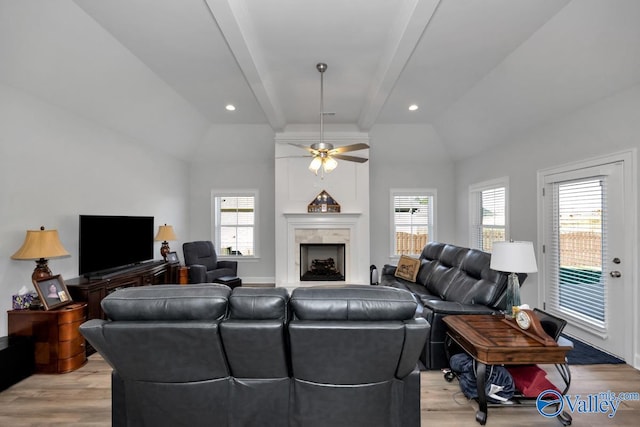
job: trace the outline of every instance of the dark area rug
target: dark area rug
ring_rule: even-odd
[[[577,339],[563,335],[563,337],[573,342],[574,349],[567,353],[567,357],[569,365],[608,364],[618,364],[625,363],[625,361],[606,353],[592,346]]]

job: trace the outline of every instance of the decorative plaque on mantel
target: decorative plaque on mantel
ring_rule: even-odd
[[[308,213],[340,213],[340,205],[324,190],[316,196],[316,197],[308,206]]]

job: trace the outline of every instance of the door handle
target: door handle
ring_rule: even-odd
[[[616,278],[622,277],[621,276],[621,275],[620,271],[611,271],[610,274],[611,277]]]

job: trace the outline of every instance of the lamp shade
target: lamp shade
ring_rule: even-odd
[[[533,273],[537,272],[537,268],[534,250],[532,242],[524,241],[513,241],[509,242],[494,242],[491,257],[490,268],[494,270],[512,273]]]
[[[47,259],[68,256],[70,255],[59,240],[58,230],[46,230],[42,226],[40,230],[28,230],[24,241],[21,247],[12,255],[11,259],[22,260],[37,260],[43,258]]]
[[[157,234],[155,237],[156,242],[157,241],[173,241],[177,240],[177,238],[172,226],[170,225],[165,224],[160,226],[159,227]]]

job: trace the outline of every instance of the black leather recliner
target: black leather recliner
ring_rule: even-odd
[[[291,295],[283,288],[236,288],[232,291],[225,285],[198,284],[189,286],[161,285],[120,289],[103,299],[102,306],[109,320],[93,319],[81,325],[80,331],[113,368],[112,381],[113,426],[146,425],[161,426],[283,426],[420,427],[420,376],[416,365],[430,327],[424,318],[414,319],[416,302],[408,292],[391,288],[360,285],[295,289]]]
[[[212,242],[210,241],[196,241],[192,242],[187,242],[183,244],[183,253],[186,266],[189,267],[189,283],[212,283],[217,279],[221,277],[237,276],[237,261],[229,260],[219,260]]]

